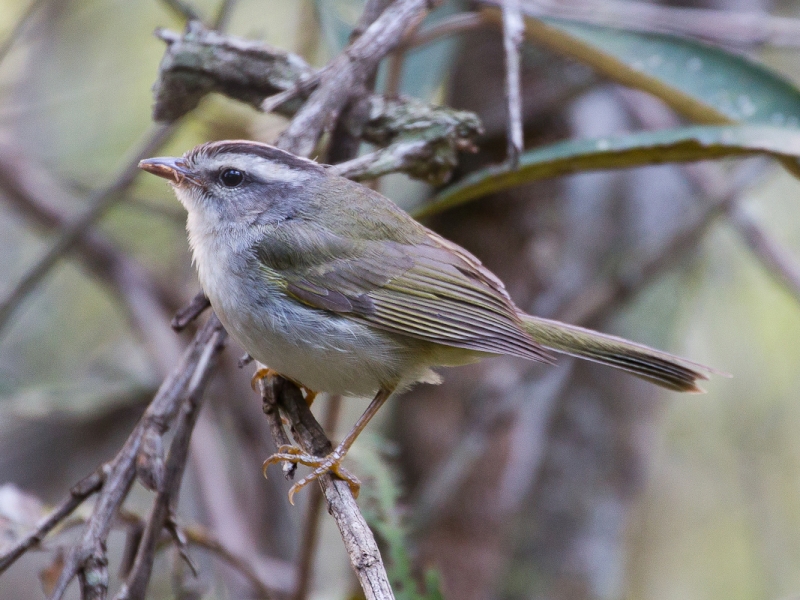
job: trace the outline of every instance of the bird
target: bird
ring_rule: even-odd
[[[491,356],[507,355],[550,364],[556,354],[564,354],[611,366],[673,391],[702,393],[699,383],[717,370],[622,338],[527,314],[516,306],[501,280],[465,249],[424,226],[380,193],[330,171],[329,167],[264,143],[244,140],[224,140],[200,144],[180,157],[151,158],[140,161],[139,168],[168,180],[187,213],[186,233],[201,286],[224,327],[257,362],[268,367],[258,374],[277,373],[310,391],[372,398],[369,406],[337,447],[327,457],[312,456],[293,446],[282,446],[263,466],[285,461],[312,466],[312,472],[291,487],[290,502],[297,491],[328,472],[346,480],[357,495],[359,482],[340,464],[353,442],[389,397],[417,383],[439,383],[441,378],[434,368],[469,364]]]

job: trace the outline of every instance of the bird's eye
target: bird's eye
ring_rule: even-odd
[[[226,187],[233,188],[241,184],[244,179],[244,173],[238,169],[228,168],[222,171],[219,176],[219,181]]]

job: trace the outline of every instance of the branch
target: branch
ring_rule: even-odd
[[[262,410],[266,417],[271,435],[277,448],[285,446],[291,445],[291,441],[286,433],[281,417],[277,398],[271,386],[262,378],[259,383],[262,399]],[[287,480],[293,479],[297,468],[297,463],[285,462],[282,465],[284,476]]]
[[[258,43],[206,30],[195,23],[182,35],[162,30],[158,34],[167,44],[155,90],[154,119],[171,121],[194,108],[205,95],[214,91],[264,110],[264,99],[281,114],[291,117],[326,76],[327,71],[337,67],[330,65],[316,72],[298,56]],[[361,100],[366,118],[364,123],[347,119],[342,121],[348,134],[381,147],[425,139],[432,149],[415,162],[405,162],[404,170],[415,177],[441,182],[457,162],[458,152],[472,148],[475,140],[482,132],[480,120],[473,113],[429,104],[408,97],[390,98],[375,94],[366,94]],[[375,60],[356,70],[366,73]],[[433,162],[427,163],[426,156],[433,156]]]
[[[340,55],[328,64],[321,75],[319,84],[282,134],[281,139],[285,147],[291,147],[294,153],[305,156],[312,154],[319,138],[326,129],[330,131],[344,108],[365,85],[368,77],[377,67],[380,60],[400,42],[408,29],[414,26],[428,11],[429,0],[396,0]]]
[[[695,250],[712,224],[739,200],[743,189],[760,171],[760,167],[747,163],[741,167],[720,188],[707,188],[705,202],[701,214],[694,222],[678,232],[654,254],[623,269],[616,275],[606,280],[587,286],[578,298],[559,307],[552,318],[575,324],[584,324],[601,319],[621,303],[630,299],[651,282],[678,263]]]
[[[250,583],[257,595],[262,598],[271,598],[274,594],[272,587],[262,579],[257,570],[247,559],[238,555],[225,546],[222,542],[214,537],[207,529],[195,526],[182,529],[189,544],[202,548],[214,554],[241,573]]]
[[[800,266],[790,252],[778,242],[766,231],[743,209],[737,200],[722,204],[728,222],[738,234],[755,257],[775,280],[785,288],[796,300],[800,301]],[[644,125],[650,129],[656,129],[674,127],[678,121],[674,113],[658,101],[639,92],[621,89],[616,92],[632,114]],[[727,176],[719,166],[707,163],[690,164],[684,165],[682,169],[686,177],[701,194],[713,197],[726,187]]]
[[[99,490],[105,481],[106,473],[104,465],[71,488],[69,495],[46,517],[41,520],[34,530],[29,533],[0,556],[0,575],[26,552],[39,545],[48,534],[65,519],[87,498]]]
[[[202,21],[201,17],[191,4],[188,3],[183,0],[161,0],[162,4],[163,4],[176,15],[188,21]]]
[[[175,513],[181,483],[188,453],[192,431],[199,415],[204,390],[216,363],[216,359],[223,347],[226,334],[220,326],[214,332],[198,360],[198,366],[186,390],[186,398],[165,465],[165,474],[162,485],[158,492],[138,548],[133,567],[125,582],[116,596],[116,600],[144,600],[152,569],[158,540],[163,529]]]
[[[800,302],[800,266],[790,252],[775,240],[740,206],[737,204],[730,207],[727,211],[728,221],[738,233],[747,246],[770,274],[794,297],[796,301]]]
[[[436,185],[445,183],[449,178],[450,174],[457,164],[457,158],[451,151],[449,143],[440,141],[409,138],[405,141],[399,141],[386,148],[329,167],[329,171],[335,174],[359,181],[374,179],[383,175],[396,172],[404,172],[409,175]],[[474,147],[461,149],[473,151]]]
[[[134,332],[141,335],[152,354],[158,357],[159,371],[163,374],[177,359],[179,352],[173,336],[163,325],[168,315],[179,302],[176,296],[162,285],[138,262],[126,254],[101,232],[90,228],[82,233],[72,250],[83,266],[114,294],[127,311]],[[75,203],[76,199],[63,184],[48,175],[44,168],[20,157],[10,148],[0,148],[0,187],[3,199],[38,228],[47,231],[62,229],[69,227],[69,217],[62,207]]]
[[[199,292],[188,305],[180,309],[173,318],[171,322],[172,329],[177,332],[183,331],[189,324],[195,320],[206,310],[211,307],[210,302],[204,292]]]
[[[319,529],[323,497],[319,487],[314,486],[309,489],[311,495],[308,501],[301,539],[295,589],[294,600],[307,600],[312,582],[312,573],[319,534]],[[339,418],[342,400],[341,395],[333,395],[329,397],[324,420],[324,430],[330,432],[335,431]]]
[[[421,0],[396,0],[345,51],[325,68],[318,87],[278,140],[278,147],[303,156],[310,152],[323,130],[327,118],[333,114],[332,127],[346,104],[352,99],[353,89],[361,89],[380,60],[401,41],[410,25],[415,26],[428,9],[428,3]],[[382,600],[394,598],[376,541],[364,518],[360,513],[348,483],[327,474],[318,479],[327,502],[329,513],[334,517],[351,561],[367,600]],[[262,389],[265,395],[271,393],[275,400],[264,404],[277,404],[289,420],[294,439],[305,452],[318,456],[326,456],[334,450],[323,430],[314,418],[298,387],[282,378],[276,377],[265,383]]]
[[[367,600],[382,600],[394,598],[382,561],[379,549],[373,535],[360,511],[347,483],[328,474],[320,477],[319,482],[328,505],[329,512],[335,520],[351,562]],[[305,452],[317,456],[326,456],[334,449],[322,428],[313,416],[300,391],[296,386],[281,378],[271,378],[264,389],[267,394],[271,393],[291,424],[293,436],[298,444]]]
[[[481,13],[467,12],[462,13],[458,13],[442,19],[433,25],[425,28],[409,39],[403,41],[398,49],[405,51],[427,45],[440,39],[482,27],[486,25],[494,25],[489,21],[487,21]]]
[[[63,229],[57,239],[48,250],[26,273],[5,300],[0,305],[0,332],[7,324],[12,314],[32,290],[33,291],[64,255],[80,241],[86,231],[90,227],[114,204],[120,199],[121,195],[133,182],[139,171],[137,164],[140,160],[149,156],[166,141],[174,130],[174,125],[160,125],[151,130],[145,137],[144,141],[131,158],[125,161],[123,166],[111,184],[91,196],[88,201],[90,207],[77,220]]]
[[[523,39],[525,28],[522,18],[520,0],[504,0],[502,6],[503,36],[503,44],[505,56],[506,76],[506,98],[508,110],[508,163],[513,170],[519,166],[519,157],[523,150],[523,141],[522,106],[520,82],[520,49]]]
[[[223,326],[213,314],[195,337],[178,364],[164,381],[134,430],[118,454],[105,467],[106,477],[91,515],[87,522],[83,535],[71,550],[51,596],[52,600],[61,599],[73,577],[85,572],[86,568],[97,562],[99,549],[103,547],[115,515],[126,496],[136,474],[136,462],[142,439],[148,429],[155,428],[165,431],[175,416],[188,390],[205,384],[208,370],[212,367],[212,359],[219,351],[219,336]]]

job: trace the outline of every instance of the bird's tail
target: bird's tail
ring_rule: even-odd
[[[683,392],[701,393],[705,391],[696,385],[698,380],[708,380],[708,374],[716,371],[708,367],[617,337],[547,319],[526,315],[521,315],[525,329],[535,341],[548,348],[557,352],[596,362],[629,372],[643,379],[668,389]]]

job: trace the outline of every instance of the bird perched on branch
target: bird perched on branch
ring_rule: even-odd
[[[219,141],[198,146],[180,158],[154,158],[141,161],[140,168],[168,180],[188,213],[187,231],[201,285],[225,328],[258,363],[314,392],[375,397],[341,444],[327,457],[309,456],[296,447],[282,447],[264,466],[284,460],[309,465],[314,471],[294,485],[289,495],[328,471],[347,479],[356,493],[358,482],[341,468],[341,461],[357,436],[390,395],[415,383],[441,381],[432,368],[467,364],[494,355],[510,355],[541,362],[552,362],[553,351],[619,368],[663,387],[680,392],[700,392],[697,381],[707,379],[712,369],[620,338],[527,314],[516,307],[501,281],[466,250],[421,225],[384,196],[357,183],[331,173],[320,164],[264,144],[247,141]]]

